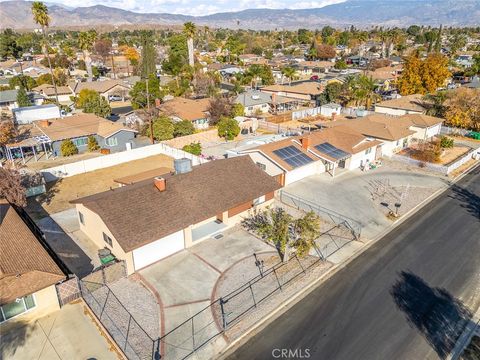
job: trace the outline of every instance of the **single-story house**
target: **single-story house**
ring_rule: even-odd
[[[200,165],[192,167],[188,159],[181,159],[175,163],[176,172],[162,175],[94,195],[72,201],[76,206],[81,230],[90,238],[97,247],[110,249],[115,256],[126,261],[128,275],[172,254],[183,250],[238,223],[242,217],[251,209],[269,204],[273,199],[275,191],[281,187],[278,182],[263,171],[248,157],[236,157],[227,159],[216,160]]]
[[[308,102],[313,102],[316,104],[318,99],[320,95],[323,91],[323,86],[317,82],[313,81],[306,81],[302,82],[291,83],[290,85],[274,85],[262,87],[260,91],[270,94],[276,94],[277,96],[281,96],[291,98]]]
[[[264,114],[270,112],[281,112],[294,109],[297,105],[298,101],[293,99],[281,96],[278,96],[274,93],[271,94],[254,90],[248,90],[236,96],[234,102],[242,104],[246,108],[244,112],[245,116],[253,116],[259,114]]]
[[[135,138],[137,131],[128,128],[100,117],[93,114],[80,114],[67,117],[33,122],[36,129],[47,138],[51,150],[54,156],[61,156],[61,145],[63,141],[69,139],[77,146],[79,153],[88,151],[88,137],[93,135],[96,139],[100,148],[110,149],[111,152],[126,150],[127,146],[126,144]]]
[[[32,223],[26,221],[27,214],[21,210],[17,210],[4,199],[0,199],[0,324],[2,328],[17,322],[27,322],[38,318],[58,309],[59,305],[55,284],[67,279],[68,270],[54,254],[48,246],[37,228],[33,228]]]
[[[17,97],[18,89],[8,90],[0,91],[0,109],[4,110],[8,110],[12,111],[13,109],[18,108]],[[32,93],[28,93],[29,98],[34,105],[41,105],[44,100],[43,96],[36,94]]]
[[[76,96],[69,86],[57,86],[57,93],[59,102],[65,104],[71,104],[72,102],[71,97]],[[55,94],[55,89],[53,85],[49,84],[43,84],[36,87],[31,90],[43,96],[48,99],[54,100],[56,99]]]
[[[330,61],[301,61],[303,62],[291,65],[296,71],[297,74],[305,76],[322,73],[326,73],[335,66],[335,63]]]
[[[407,114],[399,117],[385,116],[378,116],[375,114],[367,117],[373,121],[379,122],[388,126],[391,127],[393,122],[394,125],[402,125],[415,133],[412,134],[412,139],[425,141],[430,140],[435,136],[439,135],[441,131],[441,127],[444,119],[439,118],[422,114]]]
[[[270,175],[274,177],[283,185],[287,185],[306,177],[326,172],[334,176],[336,167],[351,170],[362,167],[382,156],[376,149],[382,142],[367,137],[349,128],[331,128],[314,132],[308,135],[294,137],[279,141],[273,142],[240,152],[239,155],[249,155],[256,164]]]
[[[74,81],[69,83],[69,87],[77,97],[81,90],[86,89],[94,90],[106,99],[108,100],[110,95],[115,95],[120,96],[125,99],[128,95],[130,88],[127,83],[120,80],[115,80],[110,80],[96,81],[88,82],[84,82]]]
[[[25,124],[29,124],[35,121],[42,120],[52,119],[61,117],[61,113],[60,109],[57,105],[53,104],[48,104],[46,105],[42,105],[32,106],[26,107],[16,108],[12,110],[13,116],[16,123],[21,125]]]
[[[418,94],[414,94],[400,97],[395,99],[387,100],[375,104],[375,112],[380,113],[391,115],[399,116],[407,114],[421,114],[425,113],[426,109],[422,105],[422,95]]]
[[[205,129],[209,127],[208,116],[208,111],[210,99],[206,98],[202,99],[189,99],[180,97],[176,97],[166,101],[158,106],[159,110],[166,114],[168,116],[174,121],[179,121],[186,120],[191,121],[196,129]]]
[[[319,127],[324,128],[338,127],[359,133],[371,139],[375,139],[381,141],[378,157],[384,156],[390,156],[400,151],[408,146],[416,131],[410,129],[411,123],[400,121],[395,121],[397,117],[391,117],[381,114],[373,114],[368,116],[351,119],[334,121],[318,124]]]

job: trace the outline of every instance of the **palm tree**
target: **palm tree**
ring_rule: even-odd
[[[31,8],[32,13],[35,23],[41,26],[43,39],[42,46],[43,53],[47,57],[52,83],[54,87],[56,102],[58,105],[58,94],[53,71],[50,57],[48,53],[48,38],[46,33],[50,23],[50,17],[48,14],[48,9],[46,5],[42,2],[34,1]]]
[[[78,47],[82,50],[87,71],[88,75],[88,81],[91,82],[93,75],[91,62],[90,53],[96,40],[97,34],[95,30],[90,30],[86,32],[80,32],[78,40]]]
[[[295,70],[294,68],[290,67],[285,67],[281,69],[281,74],[289,79],[289,85],[291,85],[291,82],[295,76],[296,71]]]
[[[372,104],[379,96],[375,93],[376,84],[372,77],[369,77],[365,75],[360,75],[357,80],[357,86],[355,92],[356,97],[358,102],[365,101],[365,109],[368,110]]]
[[[189,58],[189,66],[193,67],[194,65],[194,55],[193,38],[195,34],[196,28],[195,24],[192,22],[186,22],[184,25],[184,33],[187,37],[188,56]]]

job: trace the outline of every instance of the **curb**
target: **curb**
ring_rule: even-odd
[[[267,326],[277,318],[305,297],[317,287],[343,269],[350,263],[363,253],[369,249],[387,234],[399,226],[404,222],[409,219],[412,215],[432,201],[450,189],[452,185],[459,181],[468,174],[474,168],[478,166],[478,163],[475,163],[461,174],[450,181],[447,187],[438,190],[424,200],[405,214],[398,220],[373,239],[360,248],[342,262],[334,266],[316,280],[308,285],[274,310],[267,316],[262,319],[246,331],[245,333],[235,340],[226,348],[216,355],[216,359],[224,359],[235,351],[239,347],[244,344],[253,336]]]
[[[469,323],[467,325],[462,333],[457,340],[454,348],[446,358],[445,360],[457,360],[463,352],[473,337],[477,329],[480,329],[480,307],[473,316]]]

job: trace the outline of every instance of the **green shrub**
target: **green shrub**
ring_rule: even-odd
[[[169,140],[174,137],[174,125],[171,120],[167,116],[162,115],[153,121],[153,135],[156,140],[160,141]],[[150,137],[150,128],[149,123],[146,128],[146,135]]]
[[[88,150],[91,151],[95,151],[99,149],[99,146],[97,141],[95,137],[93,136],[89,136],[88,139]]]
[[[446,136],[442,136],[440,139],[440,147],[443,148],[453,148],[454,144],[454,139]]]
[[[174,125],[174,134],[173,132],[174,137],[177,137],[190,135],[194,133],[195,131],[194,125],[190,121],[186,120],[182,120],[184,121],[176,122]]]
[[[185,145],[182,149],[183,151],[196,155],[201,155],[202,151],[202,148],[200,143],[199,142],[195,142]]]
[[[74,143],[69,139],[65,140],[61,143],[61,148],[60,148],[62,156],[71,156],[77,154],[78,154],[78,149]]]
[[[240,128],[237,121],[231,118],[226,117],[222,117],[219,122],[218,125],[218,136],[221,137],[225,138],[227,140],[233,140],[240,132]]]

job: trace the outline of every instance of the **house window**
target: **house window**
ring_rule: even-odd
[[[258,162],[256,162],[256,165],[261,169],[265,171],[266,171],[266,165],[262,163]]]
[[[80,212],[78,212],[79,218],[80,223],[84,225],[84,215]]]
[[[371,153],[372,152],[372,148],[369,148],[365,150],[365,155],[367,155]]]
[[[397,140],[396,144],[397,148],[400,144],[400,140]]]
[[[103,235],[103,239],[106,243],[112,247],[113,245],[112,239],[109,236],[104,233],[102,233]]]
[[[265,195],[262,196],[258,198],[254,199],[253,204],[255,206],[259,205],[265,202]]]
[[[0,306],[0,322],[3,322],[9,319],[19,315],[35,307],[36,306],[35,301],[33,295],[29,295],[24,297],[16,299],[16,300],[10,303]]]
[[[88,143],[88,138],[86,137],[81,137],[83,138],[78,138],[72,139],[72,142],[76,145],[74,146],[79,147],[86,146]]]
[[[115,137],[111,137],[106,139],[106,145],[109,146],[114,146],[118,145],[118,139]]]

